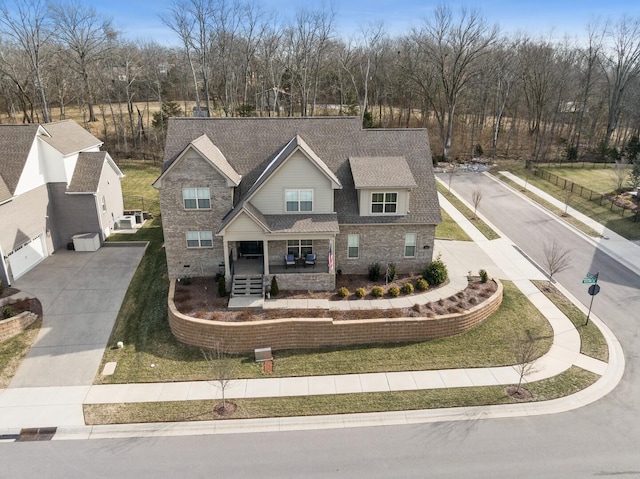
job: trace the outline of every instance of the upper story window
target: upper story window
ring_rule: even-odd
[[[210,191],[208,187],[202,188],[183,188],[183,200],[185,209],[211,209]]]
[[[371,213],[384,214],[392,214],[397,212],[398,200],[398,193],[393,192],[391,193],[372,193],[371,202]]]
[[[107,208],[105,196],[103,195],[101,199],[101,203],[102,211],[105,212],[107,211]]]
[[[298,190],[285,190],[285,212],[309,212],[313,211],[313,190],[309,189],[302,189]]]
[[[186,234],[187,248],[207,248],[213,246],[213,236],[211,231],[187,231]]]

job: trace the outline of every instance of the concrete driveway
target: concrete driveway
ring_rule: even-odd
[[[93,252],[58,251],[18,280],[14,286],[37,297],[42,302],[44,320],[38,337],[13,379],[9,388],[64,386],[84,386],[92,384],[120,307],[132,277],[145,251],[146,243],[133,246],[108,246]]]

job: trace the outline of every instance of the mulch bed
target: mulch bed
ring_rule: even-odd
[[[492,295],[497,289],[496,283],[492,281],[483,284],[478,277],[463,290],[450,297],[421,306],[416,304],[411,308],[406,308],[341,311],[318,309],[275,309],[269,310],[255,309],[227,310],[228,298],[218,297],[217,286],[213,278],[193,278],[190,285],[177,284],[174,299],[177,309],[183,314],[202,319],[235,322],[287,318],[332,318],[336,320],[353,320],[406,317],[433,317],[445,314],[460,313],[470,309]],[[416,276],[402,278],[386,286],[382,283],[370,282],[366,275],[359,276],[353,275],[349,278],[343,277],[339,280],[352,291],[361,286],[368,291],[375,285],[382,286],[385,290],[392,285],[400,287],[407,282],[414,282],[420,277]],[[282,291],[278,298],[297,299],[337,299],[335,292],[318,292]],[[358,301],[353,294],[349,297],[341,300]],[[375,299],[367,295],[366,299]]]
[[[19,292],[19,290],[15,288],[9,287],[4,287],[3,290],[2,294],[0,294],[0,299],[3,298],[7,297]]]

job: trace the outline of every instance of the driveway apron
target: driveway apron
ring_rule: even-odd
[[[59,251],[15,282],[16,287],[38,298],[42,302],[44,319],[39,335],[10,384],[9,388],[64,386],[86,386],[92,384],[119,310],[132,277],[144,253],[145,243],[139,246],[121,247],[104,247],[95,252]]]

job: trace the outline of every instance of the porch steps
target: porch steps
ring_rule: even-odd
[[[233,279],[231,295],[232,297],[239,296],[253,296],[262,297],[263,291],[263,279],[262,275],[236,275]]]

